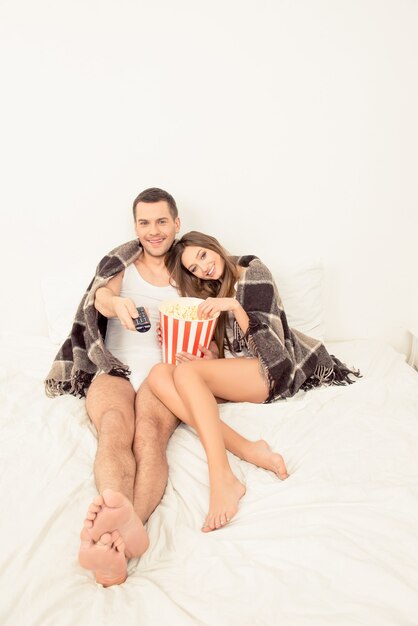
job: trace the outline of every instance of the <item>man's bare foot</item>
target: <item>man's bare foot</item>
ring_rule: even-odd
[[[125,546],[123,540],[118,531],[103,534],[95,543],[86,528],[83,528],[80,536],[81,540],[79,555],[79,561],[81,566],[95,572],[96,581],[106,587],[109,586],[123,583],[127,577],[127,560],[125,556]]]
[[[202,532],[210,532],[223,526],[237,513],[239,500],[245,495],[246,487],[233,475],[225,480],[220,481],[215,484],[211,483],[210,505],[208,514],[202,528]]]
[[[88,510],[84,526],[88,531],[93,540],[97,542],[101,536],[114,530],[118,530],[125,544],[125,554],[128,559],[142,555],[149,546],[149,540],[144,527],[134,510],[131,502],[122,494],[109,489],[105,489],[102,494],[95,497]]]
[[[282,480],[286,479],[288,475],[285,463],[283,457],[279,454],[272,451],[266,441],[262,440],[257,440],[259,441],[252,442],[248,448],[248,453],[246,452],[244,460],[252,463],[257,466],[273,472]]]

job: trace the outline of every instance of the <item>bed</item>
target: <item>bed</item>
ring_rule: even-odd
[[[363,377],[351,386],[319,388],[270,405],[225,404],[220,407],[222,419],[251,439],[264,438],[285,457],[291,477],[282,483],[272,474],[230,456],[232,468],[248,488],[237,515],[227,527],[206,535],[200,531],[208,503],[208,478],[204,451],[194,431],[182,424],[172,436],[168,449],[170,475],[164,498],[147,523],[151,546],[142,558],[129,562],[129,578],[123,585],[106,589],[95,583],[91,573],[79,567],[77,560],[80,527],[89,503],[96,493],[92,471],[96,440],[82,401],[69,395],[51,400],[45,396],[42,382],[58,347],[52,337],[2,335],[0,342],[2,544],[0,624],[10,626],[172,625],[245,626],[410,626],[418,624],[418,375],[405,361],[405,357],[386,344],[367,339],[326,344],[329,350],[347,363],[360,367]]]

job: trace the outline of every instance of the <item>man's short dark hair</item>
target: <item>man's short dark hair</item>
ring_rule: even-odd
[[[152,203],[162,201],[166,201],[168,204],[170,213],[174,221],[178,216],[178,210],[174,198],[167,192],[161,189],[157,188],[148,188],[140,193],[135,199],[133,203],[133,212],[134,220],[136,220],[136,207],[139,202]]]

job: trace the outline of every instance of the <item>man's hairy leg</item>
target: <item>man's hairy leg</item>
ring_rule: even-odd
[[[135,392],[130,382],[120,377],[101,374],[91,383],[87,394],[86,403],[87,412],[97,431],[98,443],[94,467],[94,475],[97,488],[100,494],[106,489],[111,489],[122,493],[132,502],[133,496],[133,488],[135,473],[135,461],[132,451],[132,446],[135,424],[135,414],[134,410]]]
[[[123,378],[102,374],[93,381],[88,392],[86,402],[87,413],[97,429],[98,445],[94,468],[95,480],[99,495],[94,498],[89,507],[84,525],[96,544],[88,550],[95,553],[94,563],[102,560],[99,543],[103,535],[118,530],[123,540],[126,559],[142,554],[148,546],[148,538],[141,522],[133,509],[133,488],[136,465],[132,450],[135,421],[134,404],[135,392],[131,384]],[[80,549],[80,563],[82,553]]]
[[[178,419],[153,395],[146,380],[137,392],[135,401],[136,421],[133,450],[137,466],[134,487],[134,508],[141,521],[145,523],[162,499],[168,478],[168,468],[166,456],[166,450],[169,439],[179,423]]]

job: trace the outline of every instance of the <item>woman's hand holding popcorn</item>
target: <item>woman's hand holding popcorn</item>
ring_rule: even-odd
[[[218,313],[225,311],[234,311],[240,306],[238,302],[235,298],[217,298],[209,297],[203,302],[199,305],[197,310],[199,319],[205,319],[213,317]]]

